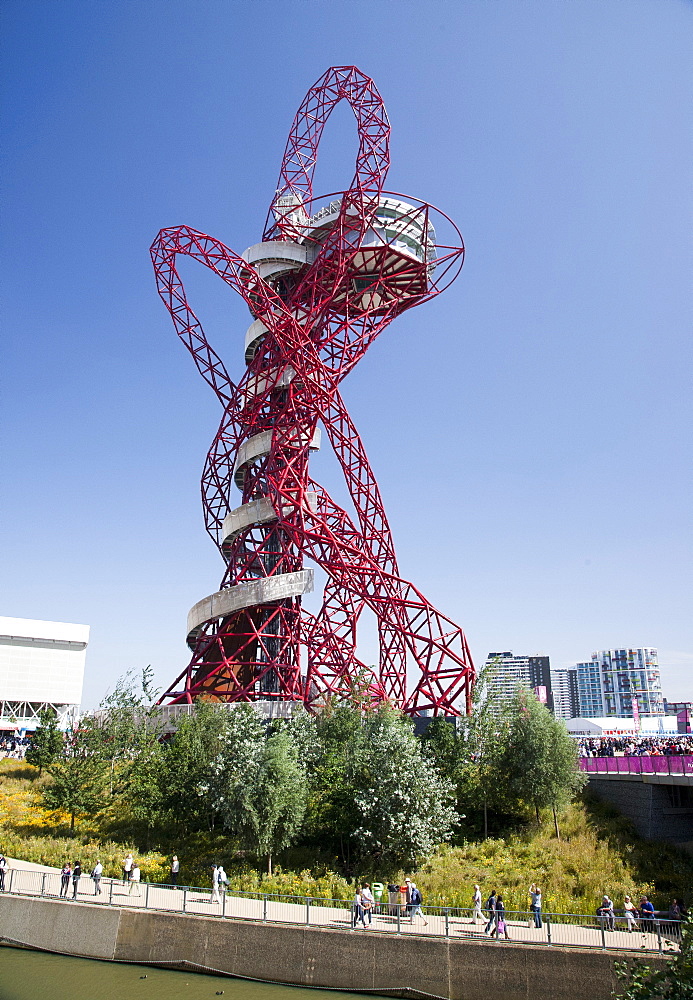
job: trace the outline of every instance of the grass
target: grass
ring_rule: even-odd
[[[637,835],[631,823],[611,808],[586,795],[567,809],[562,818],[562,840],[555,839],[549,816],[539,830],[532,824],[504,839],[494,838],[457,847],[443,846],[416,874],[417,883],[428,901],[443,905],[470,906],[474,883],[479,883],[486,896],[493,888],[503,892],[506,908],[525,910],[529,906],[528,887],[534,881],[542,887],[544,909],[553,912],[594,913],[606,892],[619,907],[627,893],[636,901],[640,894],[648,895],[658,909],[667,909],[673,896],[685,897],[693,886],[693,857],[673,845],[642,840]]]
[[[479,883],[485,896],[494,888],[503,892],[507,909],[527,909],[529,884],[536,881],[542,886],[544,910],[555,912],[593,913],[606,892],[619,907],[625,894],[647,894],[659,909],[667,909],[673,896],[686,898],[693,886],[693,857],[671,845],[639,839],[629,821],[608,806],[586,796],[569,807],[561,818],[562,840],[556,840],[549,816],[540,829],[528,822],[506,836],[441,848],[414,873],[427,904],[470,907],[473,885]],[[167,882],[170,856],[174,851],[181,859],[181,884],[208,886],[211,864],[220,861],[225,865],[232,890],[256,893],[274,893],[350,900],[354,884],[337,872],[337,859],[305,847],[296,847],[280,858],[284,866],[269,877],[235,854],[227,837],[217,833],[194,833],[183,843],[167,843],[165,849],[144,851],[111,828],[111,839],[102,836],[110,818],[107,813],[90,820],[77,818],[74,835],[70,835],[68,814],[46,810],[41,804],[41,788],[46,778],[38,778],[38,770],[22,762],[0,760],[0,851],[13,857],[58,867],[66,860],[80,860],[86,870],[100,858],[107,876],[119,876],[121,860],[129,850],[139,862],[144,881]],[[373,880],[401,882],[407,872],[384,872],[371,865],[367,869]]]

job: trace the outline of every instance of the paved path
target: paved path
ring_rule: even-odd
[[[217,903],[210,892],[149,884],[125,883],[121,880],[108,878],[101,879],[101,893],[96,896],[92,880],[85,874],[80,880],[77,899],[81,902],[103,904],[255,920],[351,928],[351,904],[331,905],[318,901],[292,903],[269,898],[265,901],[224,893]],[[577,916],[550,923],[550,942],[554,945],[566,945],[600,949],[605,946],[610,949],[659,951],[658,933],[635,931],[629,934],[626,930],[602,931],[595,918]],[[59,898],[61,884],[59,868],[8,858],[11,871],[6,878],[6,889],[14,893]],[[428,912],[427,924],[418,916],[413,923],[401,916],[399,927],[401,934],[445,936],[446,930],[445,915]],[[530,944],[549,944],[547,921],[540,930],[525,920],[511,919],[508,923],[509,940]],[[451,915],[448,920],[449,936],[488,940],[484,933],[484,924],[475,925],[469,918]],[[366,929],[359,923],[356,932],[381,931],[397,932],[397,917],[378,912]],[[678,943],[662,934],[661,938],[663,950],[676,950]],[[70,882],[67,899],[72,899],[73,886]]]

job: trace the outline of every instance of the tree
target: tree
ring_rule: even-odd
[[[289,733],[285,730],[271,734],[266,741],[258,767],[248,789],[248,808],[244,827],[258,856],[266,855],[268,860],[268,873],[272,874],[272,856],[294,843],[301,829],[306,803],[305,771],[298,757],[297,748]]]
[[[615,962],[616,974],[626,988],[624,993],[618,994],[618,1000],[693,1000],[693,916],[688,916],[681,926],[681,950],[667,960],[665,968],[654,970],[639,958],[631,962]]]
[[[455,777],[458,807],[464,807],[465,813],[476,812],[483,816],[483,836],[487,839],[489,824],[488,819],[489,809],[504,812],[512,809],[512,800],[508,795],[501,763],[508,731],[507,709],[503,700],[493,694],[490,681],[500,662],[496,659],[484,666],[478,675],[474,690],[472,713],[460,719],[458,726],[458,751]]]
[[[153,685],[153,670],[150,665],[143,668],[138,679],[132,669],[119,678],[113,691],[108,693],[100,704],[97,716],[103,737],[105,756],[110,760],[110,794],[121,794],[126,790],[130,774],[130,768],[126,766],[117,773],[116,768],[121,762],[131,763],[133,759],[151,739],[160,739],[161,727],[156,716],[156,708],[153,704],[158,693]]]
[[[246,813],[252,808],[250,786],[254,780],[262,757],[266,734],[263,724],[254,708],[249,704],[238,704],[227,716],[224,727],[216,743],[216,751],[209,763],[203,780],[199,787],[210,800],[225,829],[243,836],[246,831]]]
[[[454,725],[444,718],[439,716],[431,720],[422,738],[423,747],[428,756],[432,759],[441,775],[451,781],[455,781],[460,760],[460,742],[457,737]]]
[[[132,819],[137,826],[145,829],[146,850],[150,849],[153,831],[167,820],[164,786],[163,788],[165,749],[161,741],[161,725],[153,723],[140,726],[133,734],[128,756],[121,765],[117,779],[117,788],[123,813]]]
[[[102,733],[92,718],[81,720],[80,726],[68,732],[62,754],[45,767],[53,780],[43,791],[44,802],[50,809],[62,809],[70,814],[70,830],[74,830],[76,814],[93,815],[103,807],[107,784],[109,764],[104,754]]]
[[[355,765],[354,784],[356,790],[354,801],[360,822],[354,832],[361,859],[371,859],[381,865],[395,869],[401,866],[415,866],[438,845],[450,837],[452,827],[458,818],[452,803],[454,791],[452,784],[440,775],[434,765],[423,756],[421,745],[414,735],[410,721],[388,707],[364,720],[361,740]]]
[[[39,768],[39,778],[43,770],[48,768],[63,750],[64,742],[64,735],[58,726],[57,715],[53,709],[43,709],[39,715],[39,724],[33,735],[25,756],[27,762]]]
[[[577,749],[562,721],[555,719],[546,707],[539,702],[529,690],[521,689],[512,703],[506,740],[498,763],[510,793],[519,800],[534,807],[539,824],[541,808],[552,807],[556,834],[561,839],[556,810],[572,799],[584,785],[586,778],[579,768]]]
[[[342,705],[319,715],[316,721],[314,752],[307,757],[309,794],[307,810],[307,832],[319,845],[332,845],[349,868],[355,843],[355,831],[359,824],[359,815],[355,802],[355,774],[363,737],[361,712],[352,706]]]
[[[215,776],[210,783],[210,791],[216,791],[218,810],[225,828],[240,839],[254,855],[267,857],[268,871],[272,875],[272,859],[275,854],[293,844],[301,830],[306,806],[306,770],[299,753],[299,746],[290,726],[280,725],[273,729],[264,730],[255,712],[249,707],[233,712],[225,746],[214,764]]]
[[[217,761],[227,746],[229,728],[238,709],[228,712],[220,709],[209,703],[199,702],[192,714],[181,719],[174,735],[163,746],[159,784],[161,792],[160,809],[172,831],[183,835],[196,830],[213,830],[219,806],[218,796],[212,785]]]

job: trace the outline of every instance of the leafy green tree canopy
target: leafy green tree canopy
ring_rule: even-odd
[[[563,722],[554,718],[548,709],[538,701],[530,691],[521,689],[514,700],[509,714],[507,735],[498,763],[509,792],[519,800],[533,806],[539,820],[539,809],[547,807],[553,808],[558,833],[556,810],[571,800],[584,785],[586,778],[579,768],[577,749]]]
[[[48,768],[62,752],[64,743],[64,735],[59,727],[56,712],[52,709],[45,709],[40,712],[39,719],[39,724],[34,733],[26,753],[27,762],[39,768],[39,777],[43,770]]]
[[[415,866],[451,835],[451,830],[458,817],[452,804],[454,791],[452,785],[423,754],[421,744],[414,735],[410,720],[389,709],[384,709],[365,719],[355,764],[354,782],[355,790],[354,800],[359,824],[354,832],[360,857],[376,860],[379,865],[392,868]]]
[[[103,754],[103,734],[92,718],[81,720],[79,727],[67,732],[62,754],[45,767],[53,780],[43,791],[44,801],[48,808],[64,810],[71,815],[70,830],[74,829],[76,814],[93,815],[105,805],[109,765]]]

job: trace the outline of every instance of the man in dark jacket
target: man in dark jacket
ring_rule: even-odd
[[[495,889],[494,889],[486,902],[485,910],[489,915],[489,920],[483,933],[487,934],[490,932],[496,920],[496,900],[497,894]]]
[[[78,860],[73,867],[72,874],[73,890],[73,894],[72,898],[76,899],[77,896],[79,880],[82,874],[81,864]]]

